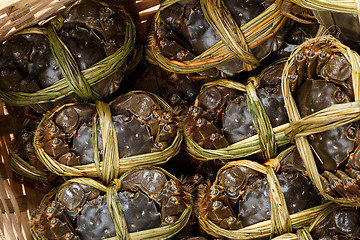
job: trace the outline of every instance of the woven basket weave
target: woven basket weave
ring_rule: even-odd
[[[11,139],[12,135],[0,136],[0,177],[1,181],[0,192],[0,240],[13,240],[17,239],[22,240],[32,239],[30,232],[29,223],[30,212],[37,207],[43,196],[42,194],[36,191],[17,183],[13,179],[13,175],[7,163],[8,159],[8,144]],[[75,0],[2,0],[0,3],[0,41],[5,40],[15,32],[32,25],[43,21],[55,15]],[[158,0],[142,0],[138,1],[132,0],[116,0],[116,4],[122,4],[132,16],[137,26],[137,30],[140,37],[145,37],[145,25],[148,15],[156,10],[159,4]],[[0,101],[0,118],[4,118],[8,113],[4,104]],[[115,2],[115,0],[103,0],[106,2]]]

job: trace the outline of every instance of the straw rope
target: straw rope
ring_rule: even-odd
[[[121,68],[126,61],[126,59],[132,50],[135,44],[136,28],[131,18],[124,10],[123,13],[127,20],[126,25],[124,44],[116,52],[100,61],[87,69],[80,71],[78,66],[71,54],[65,45],[56,34],[56,30],[60,29],[63,23],[65,16],[58,17],[51,21],[51,25],[47,28],[31,28],[23,30],[15,34],[44,34],[49,40],[52,54],[60,69],[64,78],[52,85],[46,88],[33,93],[6,91],[0,91],[0,99],[5,102],[17,106],[23,106],[57,101],[69,95],[74,92],[83,99],[92,101],[101,97],[89,87],[101,81]]]
[[[288,124],[284,124],[280,126],[273,128],[262,104],[257,95],[255,86],[258,86],[263,74],[274,65],[271,65],[256,77],[250,78],[247,85],[244,85],[240,83],[224,79],[211,82],[204,85],[203,88],[218,85],[238,90],[246,93],[249,112],[257,133],[257,135],[245,139],[224,148],[214,149],[204,149],[188,136],[187,136],[185,130],[185,143],[187,152],[191,155],[199,160],[206,161],[217,159],[224,159],[228,160],[237,159],[261,152],[264,154],[265,159],[270,159],[276,156],[277,152],[277,147],[282,146],[290,142],[285,134],[285,130],[288,128]],[[196,99],[195,105],[197,105],[197,101]]]
[[[333,37],[329,36],[323,36],[306,41],[294,50],[285,65],[282,77],[282,90],[285,102],[286,109],[288,113],[290,123],[290,127],[286,130],[286,134],[292,139],[294,139],[301,157],[309,174],[310,179],[320,192],[327,200],[331,200],[343,205],[355,206],[359,206],[360,202],[360,196],[352,198],[335,198],[325,193],[320,180],[320,175],[318,171],[311,147],[306,137],[307,135],[334,129],[349,123],[359,120],[359,105],[360,93],[359,89],[360,85],[360,59],[359,55]],[[289,69],[294,63],[295,56],[301,51],[313,45],[323,45],[333,46],[344,56],[351,65],[352,69],[352,80],[355,103],[337,104],[310,115],[304,118],[301,118],[295,101],[290,90],[289,73]]]
[[[0,208],[1,212],[0,217],[0,239],[23,239],[25,240],[32,239],[29,226],[29,218],[28,211],[32,211],[33,209],[37,208],[43,194],[36,190],[14,181],[13,174],[8,165],[8,149],[10,145],[10,137],[0,137],[0,173],[3,186],[0,189],[0,194],[4,193],[4,195],[0,195],[0,199],[4,199],[4,201],[0,201]],[[0,2],[0,40],[4,40],[16,32],[28,26],[32,26],[38,23],[41,25],[43,20],[56,15],[75,0],[5,0]],[[136,1],[136,5],[139,10],[145,10],[159,4],[158,0],[145,0],[143,1]],[[90,79],[89,84],[95,76],[103,73],[99,66],[92,69],[93,73],[84,71],[84,75]],[[121,3],[127,6],[131,1],[135,7],[135,0],[128,0]],[[0,102],[0,115],[4,115],[3,107],[4,103]],[[144,29],[137,28],[138,31],[144,35]],[[133,7],[131,10],[137,15],[137,9]],[[140,24],[140,20],[137,26],[142,27],[145,21]],[[60,87],[54,89],[54,92],[60,91]],[[22,99],[31,98],[31,96],[26,96]],[[1,204],[4,203],[9,211]],[[16,211],[13,209],[20,209],[20,212]],[[13,206],[13,204],[19,206],[19,208]],[[57,95],[60,99],[61,94]]]
[[[177,233],[186,225],[190,218],[192,210],[193,204],[192,200],[186,204],[186,208],[176,222],[166,226],[145,230],[129,233],[127,227],[125,219],[118,196],[118,193],[121,189],[122,180],[130,174],[136,171],[140,171],[144,169],[153,169],[161,172],[174,181],[179,182],[177,178],[162,168],[156,167],[140,167],[131,169],[122,175],[119,179],[115,179],[107,186],[106,186],[99,182],[88,178],[75,178],[69,180],[60,186],[58,191],[50,193],[44,198],[42,204],[47,204],[54,196],[56,193],[55,199],[57,199],[57,194],[64,187],[71,183],[78,183],[87,185],[106,193],[107,205],[115,225],[116,233],[117,237],[106,238],[107,240],[128,239],[136,240],[147,239],[168,239]],[[43,240],[36,231],[36,229],[32,229],[32,234],[35,240]]]
[[[117,137],[112,120],[109,104],[99,101],[95,103],[97,113],[94,117],[92,128],[92,141],[94,152],[94,163],[76,166],[69,166],[59,163],[46,153],[40,142],[42,130],[49,120],[53,118],[56,113],[67,107],[76,105],[72,103],[58,107],[44,115],[44,116],[37,128],[34,138],[34,146],[37,156],[42,163],[46,166],[48,170],[62,176],[79,176],[98,177],[106,184],[116,178],[119,174],[128,170],[134,167],[148,165],[156,165],[165,163],[179,152],[182,140],[182,133],[180,129],[177,130],[177,133],[171,145],[162,151],[142,154],[126,157],[119,158],[117,139]],[[100,161],[97,136],[97,119],[100,119],[100,128],[102,133],[103,161]],[[162,98],[150,93],[146,93],[153,98],[153,100],[166,110],[172,112],[174,111]],[[132,91],[121,96],[123,96],[140,93],[145,93],[142,91]]]
[[[251,50],[275,34],[284,26],[287,18],[282,15],[280,9],[281,1],[277,0],[260,14],[249,22],[240,27],[235,22],[226,6],[222,0],[201,0],[200,2],[205,17],[209,24],[219,35],[222,40],[217,43],[193,59],[180,62],[175,60],[171,60],[165,57],[160,53],[151,45],[145,50],[148,60],[157,64],[164,69],[168,71],[184,74],[200,72],[209,69],[238,58],[243,61],[244,66],[244,70],[249,70],[253,69],[259,65],[259,60],[252,54]],[[160,13],[163,10],[181,0],[166,0],[161,5],[155,16],[154,26],[155,33],[161,24]]]
[[[234,166],[246,167],[265,175],[269,185],[269,192],[271,207],[271,219],[254,224],[238,230],[227,230],[218,226],[208,219],[203,216],[197,216],[201,227],[209,234],[218,238],[241,239],[250,239],[268,237],[273,237],[275,233],[278,237],[274,238],[279,240],[286,239],[290,236],[290,239],[299,239],[296,237],[301,236],[310,237],[309,232],[317,225],[331,212],[341,207],[333,202],[328,202],[324,204],[301,211],[290,215],[286,206],[286,202],[273,168],[267,164],[263,165],[249,160],[239,160],[230,162],[223,166],[218,172],[215,180],[213,184],[216,185],[219,181],[219,174],[223,171]],[[288,151],[294,149],[291,148],[282,153],[276,158],[278,162],[290,152]],[[306,229],[298,230],[296,235],[291,233],[293,229],[299,229],[306,226],[310,226],[309,230]]]
[[[358,16],[359,24],[360,22],[360,1],[358,0],[346,0],[342,1],[334,0],[291,0],[291,1],[300,6],[306,8],[316,11],[326,12],[330,14],[327,17],[332,19],[331,14],[331,12],[337,12],[344,13],[357,14]],[[325,19],[322,17],[320,17],[321,21],[324,21],[320,23],[324,23],[325,21],[329,21],[329,19]],[[319,13],[314,15],[319,16]],[[331,26],[333,25],[329,25],[327,26]]]

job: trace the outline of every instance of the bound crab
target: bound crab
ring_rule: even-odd
[[[252,78],[246,86],[236,82],[223,80],[212,82],[204,86],[202,90],[197,97],[195,104],[189,108],[184,123],[184,130],[187,141],[187,150],[193,155],[200,158],[208,158],[209,154],[201,153],[195,143],[206,151],[206,149],[224,149],[223,153],[219,154],[219,158],[228,159],[232,159],[239,158],[239,151],[235,154],[235,145],[241,147],[240,141],[245,141],[255,135],[269,134],[267,138],[270,139],[270,135],[274,133],[272,129],[288,122],[288,118],[284,107],[284,103],[279,84],[284,63],[279,63],[268,68],[256,78]],[[244,153],[240,156],[246,156],[259,152],[263,149],[258,142],[249,152]],[[263,121],[263,125],[267,124],[272,132],[270,133],[264,132],[264,128],[260,129],[258,121]],[[230,145],[234,146],[234,154],[229,153],[225,153],[225,148]],[[286,142],[278,143],[278,145],[282,145]]]
[[[303,123],[309,119],[314,126],[309,133],[305,133],[315,156],[316,165],[321,174],[318,179],[317,173],[310,173],[314,181],[320,181],[322,186],[316,186],[334,197],[343,197],[345,201],[358,202],[360,195],[360,190],[359,125],[358,121],[349,120],[346,113],[342,114],[341,111],[347,111],[347,106],[351,106],[351,102],[359,98],[357,91],[354,91],[358,84],[359,79],[351,71],[358,66],[351,63],[348,54],[357,59],[350,50],[332,37],[325,37],[311,40],[301,45],[292,55],[284,72],[283,81],[283,88],[284,96],[288,98],[293,94],[296,102],[290,108],[290,101],[286,102],[291,122],[299,121],[301,115],[304,119],[293,124],[287,132],[292,139],[303,130]],[[315,165],[309,148],[302,144],[301,149],[306,157],[305,162],[309,171],[310,164]],[[300,116],[292,114],[296,105],[300,114]],[[325,118],[317,119],[318,114],[326,114]],[[327,115],[327,111],[332,111],[336,115]],[[296,143],[300,144],[300,138]]]
[[[167,71],[185,74],[192,73],[198,73],[202,75],[217,77],[231,76],[244,70],[251,70],[258,66],[261,60],[280,47],[285,33],[284,27],[288,19],[282,15],[280,7],[282,1],[266,1],[262,0],[252,1],[234,1],[228,0],[219,2],[202,0],[183,1],[174,1],[168,0],[163,2],[154,19],[153,31],[150,37],[151,43],[147,52],[147,58],[156,63]]]
[[[75,4],[65,11],[64,15],[59,16],[45,27],[35,27],[21,31],[0,46],[0,79],[1,99],[7,103],[19,106],[31,105],[37,112],[44,112],[59,104],[82,100],[93,100],[102,98],[117,91],[125,72],[136,64],[139,56],[139,50],[133,50],[135,42],[135,29],[130,17],[121,6],[111,6],[92,0],[84,0]]]
[[[9,157],[8,161],[11,168],[15,173],[15,179],[25,185],[36,189],[44,192],[48,192],[54,187],[64,182],[65,180],[64,178],[59,176],[54,173],[49,172],[44,165],[36,156],[33,144],[34,137],[34,133],[36,128],[40,121],[32,119],[26,127],[14,134],[14,138],[11,142],[9,149]]]
[[[279,235],[290,232],[312,223],[318,214],[334,204],[327,203],[322,205],[322,197],[306,175],[306,172],[296,148],[292,147],[279,154],[276,158],[264,165],[248,160],[242,160],[230,162],[219,170],[215,181],[204,189],[196,205],[198,213],[200,225],[206,232],[216,237],[224,237],[232,239],[244,239],[267,238],[275,233]],[[300,216],[307,216],[305,219]]]
[[[164,238],[173,236],[186,224],[190,216],[192,207],[191,198],[188,186],[162,169],[149,167],[133,169],[126,173],[117,181],[107,187],[91,179],[79,178],[65,183],[56,194],[55,200],[46,203],[33,213],[31,225],[35,239],[94,239],[104,239],[115,237],[122,239],[130,237],[135,239],[154,238]],[[153,231],[143,231],[150,229]]]
[[[360,239],[360,214],[358,209],[346,207],[341,208],[336,210],[330,213],[325,219],[315,226],[311,232],[312,236],[317,239]]]
[[[37,156],[46,165],[48,169],[60,175],[79,176],[83,175],[100,177],[105,183],[110,181],[120,172],[135,166],[164,163],[179,151],[181,140],[181,135],[176,124],[176,120],[171,108],[159,97],[143,92],[131,92],[117,98],[109,104],[98,102],[94,104],[69,104],[55,109],[44,117],[39,125],[35,134],[34,145]],[[104,175],[98,174],[100,170]],[[87,166],[91,169],[86,170]]]

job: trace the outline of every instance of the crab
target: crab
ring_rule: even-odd
[[[177,128],[174,114],[170,111],[166,110],[160,105],[147,93],[137,93],[133,92],[119,97],[110,104],[112,119],[116,133],[119,153],[119,158],[142,154],[161,151],[170,146],[177,133]],[[96,127],[98,146],[101,159],[103,153],[102,138],[102,133],[98,122],[94,124],[93,120],[96,110],[95,105],[83,103],[84,104],[73,104],[61,108],[48,119],[39,127],[40,131],[39,138],[40,145],[49,156],[62,164],[70,166],[84,165],[94,163],[94,152],[92,140],[92,126],[97,123]]]
[[[318,22],[324,26],[328,30],[330,34],[339,39],[345,44],[353,49],[359,50],[359,36],[360,38],[359,26],[358,15],[354,13],[350,13],[334,11],[318,11],[316,15]]]
[[[36,156],[35,149],[33,144],[34,136],[34,132],[36,128],[39,123],[39,120],[29,119],[29,124],[24,128],[18,131],[14,134],[14,138],[11,142],[10,147],[11,153],[9,159],[10,165],[17,167],[13,168],[15,172],[14,176],[16,180],[29,187],[31,187],[43,192],[48,192],[54,187],[64,182],[65,178],[57,175],[48,171],[44,165]],[[24,163],[19,162],[18,158],[22,159],[19,161],[24,161],[27,166],[23,166]],[[20,171],[16,171],[18,170],[17,166],[20,166]]]
[[[108,6],[92,0],[85,0],[71,8],[65,17],[62,27],[57,33],[60,40],[66,45],[75,61],[80,71],[87,69],[91,66],[114,53],[122,46],[124,41],[127,16],[125,10],[120,7]],[[53,57],[49,41],[45,36],[40,34],[25,33],[16,35],[7,40],[0,48],[0,89],[3,91],[16,91],[32,93],[50,86],[56,83],[64,77],[61,70]],[[120,69],[100,82],[92,86],[92,90],[96,92],[99,97],[104,97],[117,91],[125,70],[127,68],[124,64]],[[56,105],[68,102],[81,101],[80,97],[74,93],[52,103],[42,103],[38,105],[30,105],[37,111],[41,113],[51,109]],[[129,67],[132,63],[133,59],[137,54],[135,49],[133,54],[129,56],[128,61]]]
[[[116,236],[115,226],[111,215],[107,205],[106,196],[98,189],[82,183],[73,182],[65,185],[57,192],[57,200],[47,204],[33,213],[32,228],[36,233],[49,239],[102,239]],[[127,229],[129,233],[166,226],[176,222],[189,203],[190,199],[190,195],[186,184],[176,179],[169,179],[160,169],[145,168],[133,170],[132,172],[123,179],[121,187],[117,194],[127,225]]]
[[[211,221],[221,228],[231,230],[235,230],[252,225],[256,223],[271,219],[271,208],[269,192],[269,185],[265,175],[256,171],[245,164],[246,160],[239,160],[238,164],[234,164],[224,167],[218,171],[216,180],[213,184],[209,184],[203,191],[198,201],[197,207],[199,212],[199,215]],[[287,209],[291,214],[322,204],[322,197],[306,175],[305,174],[305,168],[302,164],[301,159],[295,148],[291,149],[281,160],[279,169],[276,173],[277,178],[285,198]]]
[[[151,46],[163,55],[171,60],[178,61],[185,61],[193,59],[197,56],[210,48],[221,40],[220,36],[211,28],[205,17],[199,1],[187,1],[183,0],[170,5],[167,3],[166,8],[162,8],[159,15],[160,21],[158,28],[154,30],[151,36]],[[251,1],[234,1],[226,0],[224,4],[238,26],[242,26],[248,23],[260,14],[275,1],[265,1],[261,0]],[[285,22],[282,22],[270,37],[266,39],[258,46],[251,50],[257,59],[263,59],[273,51],[279,48],[283,40],[284,32],[282,28]],[[232,60],[201,72],[198,74],[213,77],[228,77],[243,71],[243,61],[239,59],[232,59]]]
[[[256,130],[249,112],[246,98],[247,94],[238,90],[229,87],[213,84],[203,88],[197,97],[197,101],[195,105],[190,107],[184,121],[185,131],[186,136],[192,139],[204,148],[211,149],[223,148],[257,134]],[[287,114],[284,108],[284,103],[280,87],[281,72],[284,66],[282,62],[265,71],[261,78],[261,84],[256,91],[258,97],[262,103],[273,127],[279,126],[288,122]]]
[[[301,117],[304,117],[335,104],[351,102],[354,98],[352,83],[352,68],[349,62],[339,50],[329,43],[325,42],[317,44],[312,44],[304,48],[294,56],[294,63],[290,68],[288,77],[290,81],[290,88],[294,95]],[[360,197],[360,162],[359,153],[360,149],[358,141],[359,123],[354,122],[342,126],[332,130],[309,135],[308,139],[317,157],[317,164],[320,171],[322,184],[324,191],[332,196],[341,196],[347,198]]]
[[[307,24],[296,22],[292,22],[289,27],[289,29],[286,34],[284,41],[280,48],[276,51],[276,55],[280,58],[283,58],[288,57],[292,54],[290,53],[301,44],[309,39],[314,38],[316,35],[319,28],[319,24],[317,22],[312,24]]]
[[[316,239],[360,239],[360,215],[359,211],[354,208],[343,207],[339,209],[332,212],[321,222],[313,229],[311,233],[313,237],[316,237]]]

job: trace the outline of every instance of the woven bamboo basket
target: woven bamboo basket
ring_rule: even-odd
[[[8,159],[8,145],[13,135],[9,134],[0,136],[0,177],[1,181],[0,194],[0,240],[23,240],[32,239],[30,231],[29,222],[30,212],[38,206],[43,196],[43,194],[36,191],[14,181],[12,173],[7,163]],[[2,0],[0,3],[0,41],[4,40],[16,32],[28,26],[41,22],[54,16],[60,12],[75,0]],[[138,35],[143,39],[146,35],[146,20],[150,14],[157,10],[159,2],[158,0],[107,0],[107,2],[114,2],[124,5],[127,10],[131,15],[136,24]],[[12,119],[3,103],[0,101],[0,121],[6,122]]]

